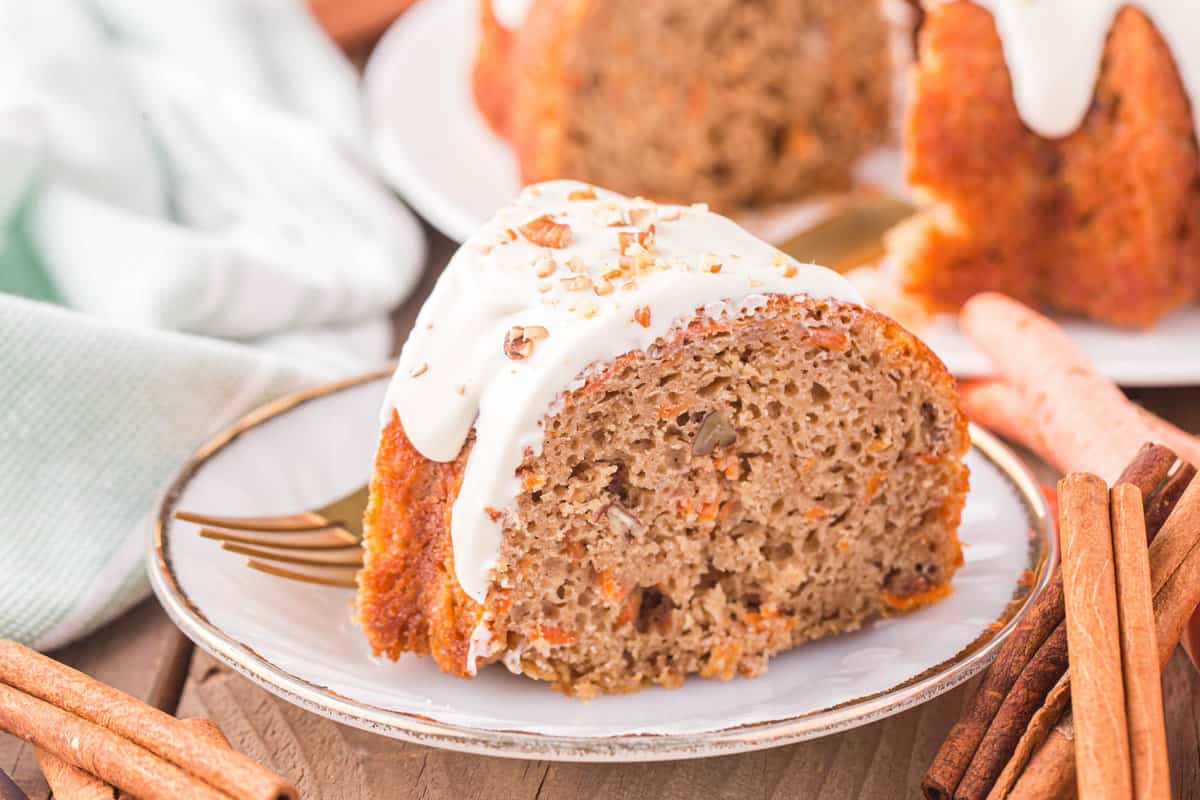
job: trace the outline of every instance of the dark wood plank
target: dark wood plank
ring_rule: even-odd
[[[1200,798],[1200,677],[1181,649],[1174,654],[1163,675],[1163,699],[1166,712],[1167,739],[1170,759],[1172,791],[1175,798]]]
[[[117,688],[160,708],[173,710],[181,693],[192,646],[169,620],[155,600],[147,600],[119,620],[80,642],[50,655]],[[32,798],[45,798],[50,794],[28,744],[5,734],[0,734],[0,764]]]

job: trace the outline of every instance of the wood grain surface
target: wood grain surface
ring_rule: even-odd
[[[519,761],[459,754],[407,744],[334,723],[287,704],[192,648],[151,599],[122,619],[83,642],[53,655],[107,682],[181,716],[206,716],[216,721],[236,748],[296,781],[305,800],[380,800],[405,797],[458,800],[593,798],[740,800],[782,798],[917,798],[919,778],[961,708],[974,682],[900,715],[844,733],[809,742],[737,756],[653,764],[604,765]],[[1176,653],[1163,677],[1173,789],[1177,798],[1200,798],[1200,678],[1181,651]],[[1139,390],[1132,393],[1138,401],[1189,431],[1200,432],[1200,388]],[[49,794],[29,747],[11,737],[0,735],[0,767],[12,774],[33,800],[47,800]],[[430,268],[415,296],[393,315],[398,342],[408,333],[419,306],[454,246],[431,231]],[[1052,472],[1042,467],[1040,478],[1052,480]]]

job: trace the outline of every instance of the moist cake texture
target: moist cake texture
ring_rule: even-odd
[[[404,351],[385,413],[366,520],[366,567],[360,575],[358,616],[375,651],[394,658],[407,651],[431,654],[444,671],[467,678],[492,661],[578,696],[632,691],[646,685],[678,686],[689,673],[718,678],[760,674],[773,653],[944,597],[961,558],[956,532],[967,486],[967,435],[952,379],[930,350],[896,323],[861,306],[841,276],[793,262],[706,210],[656,206],[567,181],[535,187],[463,248],[426,307]],[[453,414],[439,395],[488,371],[464,369],[444,378],[451,388],[426,378],[472,360],[469,353],[447,365],[443,345],[460,337],[441,302],[465,288],[472,270],[528,270],[538,311],[494,294],[470,315],[483,340],[504,352],[463,432],[433,440],[428,430],[450,431]],[[521,393],[501,384],[506,377],[537,383],[549,373],[554,395],[502,425],[521,428],[529,418],[536,435],[497,438],[489,402],[520,403]],[[570,244],[546,249],[503,233],[524,219],[545,216],[569,228]],[[575,277],[627,271],[612,293],[575,292]],[[563,290],[538,292],[548,250],[558,264],[580,260],[561,277]],[[513,338],[486,334],[492,314],[547,331]],[[496,496],[470,473],[479,465],[500,465]],[[571,356],[549,348],[558,336]],[[602,344],[580,354],[583,340]],[[507,459],[485,452],[500,445]]]
[[[903,0],[868,0],[850,5],[829,0],[541,0],[514,5],[504,0],[479,0],[482,38],[474,73],[475,98],[488,121],[514,144],[525,183],[571,177],[666,202],[704,201],[722,209],[794,199],[805,194],[848,188],[856,160],[892,140],[899,116],[897,88],[911,56],[912,11]]]

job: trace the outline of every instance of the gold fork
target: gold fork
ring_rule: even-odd
[[[363,537],[362,520],[367,503],[368,491],[365,485],[317,509],[288,515],[247,517],[210,516],[186,511],[174,511],[174,519],[201,525],[199,536],[220,541],[222,549],[248,557],[245,566],[275,576],[313,584],[351,588],[355,586],[355,574],[363,563],[361,542]],[[283,567],[271,562],[295,565],[303,569]]]

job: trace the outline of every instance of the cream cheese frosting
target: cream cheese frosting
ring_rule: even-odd
[[[509,30],[515,30],[521,26],[528,14],[532,4],[532,0],[491,0],[493,15],[499,24]]]
[[[1012,79],[1014,99],[1022,120],[1036,133],[1049,138],[1066,136],[1078,128],[1091,103],[1107,35],[1119,8],[1129,4],[1129,0],[972,0],[992,13]],[[1193,119],[1200,137],[1200,3],[1195,0],[1138,0],[1134,4],[1146,14],[1170,47],[1193,111]]]
[[[532,185],[467,241],[451,260],[420,313],[402,352],[383,411],[385,425],[395,410],[412,445],[425,457],[440,462],[455,460],[473,429],[475,440],[452,511],[451,534],[457,578],[465,593],[481,604],[486,598],[506,516],[512,515],[522,488],[515,473],[526,452],[540,453],[543,421],[561,394],[582,385],[586,370],[631,351],[642,350],[699,314],[711,316],[752,312],[771,294],[803,295],[861,303],[863,298],[845,278],[823,267],[800,264],[703,206],[660,206],[568,180]]]

